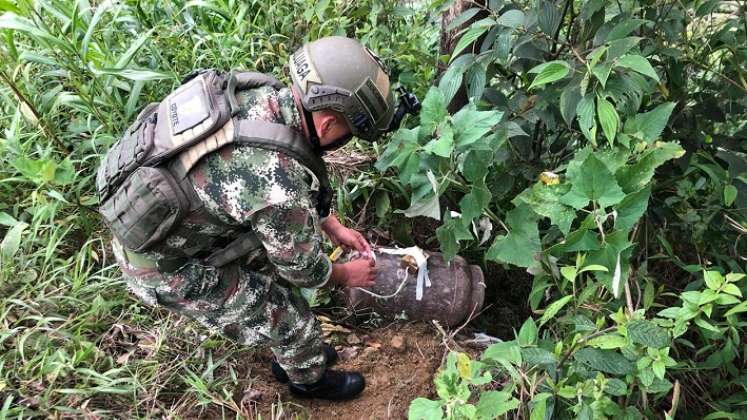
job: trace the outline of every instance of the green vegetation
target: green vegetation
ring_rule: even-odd
[[[198,67],[240,68],[280,74],[289,54],[306,40],[333,34],[361,37],[391,65],[397,57],[396,78],[421,81],[421,90],[434,75],[435,69],[421,64],[430,60],[439,33],[424,23],[432,18],[426,13],[416,14],[391,2],[348,2],[341,6],[329,1],[178,1],[174,2],[0,1],[0,240],[0,417],[116,415],[124,418],[197,415],[208,407],[215,416],[252,415],[250,408],[237,406],[231,395],[237,380],[237,361],[252,352],[218,338],[206,338],[207,331],[191,323],[145,307],[127,295],[108,249],[108,235],[100,226],[93,181],[99,158],[146,103],[157,100],[175,87],[183,77]],[[411,27],[424,27],[415,35],[404,32]]]
[[[466,10],[461,16],[480,16],[463,31],[452,58],[448,70],[425,98],[419,127],[398,131],[379,161],[379,169],[395,167],[411,204],[404,214],[441,219],[437,234],[441,250],[450,256],[466,248],[506,267],[523,267],[534,277],[527,301],[538,317],[527,319],[513,340],[490,346],[477,362],[459,352],[436,379],[438,400],[416,399],[411,406],[410,418],[485,418],[518,406],[517,414],[530,418],[673,418],[679,409],[680,417],[744,418],[747,395],[742,313],[747,310],[743,297],[745,219],[747,107],[747,18],[745,4],[718,1],[653,3],[566,0],[517,3],[491,2],[489,7]],[[450,116],[446,106],[464,82],[471,102]]]
[[[535,1],[430,2],[297,0],[261,1],[6,1],[0,0],[0,397],[0,418],[97,415],[146,418],[163,415],[253,416],[232,395],[240,359],[253,350],[234,346],[189,322],[138,304],[120,284],[97,213],[92,179],[100,156],[145,104],[159,99],[195,68],[243,68],[282,75],[287,55],[306,40],[337,33],[357,37],[378,53],[393,71],[393,78],[423,97],[423,112],[383,144],[355,145],[357,151],[378,158],[376,165],[337,181],[337,211],[351,221],[382,227],[401,245],[416,243],[451,255],[462,254],[512,280],[524,292],[529,319],[515,326],[517,332],[473,359],[463,352],[452,352],[435,380],[436,395],[413,400],[410,418],[694,418],[744,418],[747,414],[747,369],[745,365],[745,273],[747,214],[747,6],[744,1],[539,0]],[[461,30],[453,51],[439,56],[440,15],[457,2],[468,6],[449,26]],[[496,278],[488,278],[489,298],[502,305]],[[436,234],[417,229],[431,220]],[[470,102],[453,107],[462,95]]]

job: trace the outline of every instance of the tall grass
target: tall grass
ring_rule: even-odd
[[[107,416],[148,418],[166,414],[180,416],[208,411],[228,417],[253,415],[252,410],[234,401],[233,394],[238,385],[253,379],[238,376],[239,361],[253,352],[212,336],[193,323],[141,305],[126,292],[109,252],[107,234],[100,226],[92,180],[100,158],[145,103],[157,100],[177,85],[183,76],[198,68],[241,68],[281,74],[288,54],[307,40],[334,33],[360,37],[397,69],[397,77],[420,81],[421,90],[432,74],[418,65],[435,59],[432,51],[437,33],[427,5],[415,12],[392,1],[222,1],[218,0],[90,2],[86,0],[22,0],[15,3],[0,0],[0,226],[0,417],[59,416]]]

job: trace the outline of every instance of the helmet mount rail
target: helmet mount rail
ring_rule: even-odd
[[[412,93],[408,91],[402,86],[401,86],[396,89],[399,95],[399,103],[389,126],[385,132],[391,132],[398,129],[402,121],[407,114],[416,115],[421,111],[421,104],[417,97]]]

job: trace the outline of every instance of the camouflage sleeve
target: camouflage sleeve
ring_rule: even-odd
[[[252,225],[262,241],[267,252],[268,259],[274,264],[280,276],[298,287],[315,288],[324,286],[329,280],[331,273],[331,261],[321,250],[321,237],[317,213],[309,201],[304,199],[299,199],[268,207],[252,215]]]
[[[322,250],[322,238],[319,217],[312,196],[312,187],[315,183],[309,184],[310,174],[299,162],[280,154],[275,173],[277,182],[273,183],[267,202],[268,205],[250,216],[251,225],[263,243],[269,260],[276,268],[280,276],[298,287],[315,288],[324,286],[330,278],[332,267],[329,259]]]
[[[319,217],[315,207],[314,198],[318,182],[310,171],[294,159],[278,152],[238,145],[208,156],[195,169],[192,174],[196,191],[208,208],[217,216],[232,222],[250,226],[254,229],[263,243],[269,260],[277,269],[279,276],[300,287],[321,287],[327,282],[331,274],[331,263],[321,249],[322,240]]]

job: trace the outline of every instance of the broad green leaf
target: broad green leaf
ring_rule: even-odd
[[[647,76],[659,82],[660,80],[658,75],[646,58],[638,55],[625,55],[616,60],[616,66],[619,67],[627,68]]]
[[[627,36],[633,31],[640,27],[642,24],[647,22],[646,20],[638,19],[633,19],[629,18],[624,20],[616,25],[609,33],[606,38],[606,41],[613,41]]]
[[[447,117],[447,106],[444,95],[439,88],[431,87],[427,93],[422,103],[422,108],[420,114],[420,119],[421,129],[426,130],[424,131],[429,134]]]
[[[580,91],[577,86],[567,86],[562,92],[560,98],[560,110],[564,120],[569,127],[572,125],[572,122],[576,115],[578,103],[581,99]]]
[[[624,347],[628,345],[628,339],[622,336],[615,334],[607,334],[590,339],[586,343],[587,346],[603,349],[615,349]]]
[[[589,368],[607,373],[618,375],[625,375],[633,372],[634,368],[633,364],[620,354],[612,350],[604,350],[586,347],[579,350],[574,354],[574,359],[588,366]]]
[[[483,210],[487,207],[490,202],[492,195],[485,185],[481,182],[473,185],[471,191],[462,198],[459,203],[463,218],[467,221],[471,221],[477,217],[481,216],[483,214]]]
[[[455,142],[457,148],[463,150],[468,146],[479,140],[489,133],[494,126],[501,120],[504,112],[496,111],[477,111],[474,104],[469,104],[453,115],[453,119]]]
[[[456,93],[462,85],[464,70],[461,66],[456,66],[458,59],[450,65],[446,72],[442,75],[437,88],[443,93],[443,102],[447,104],[451,102]]]
[[[706,330],[719,334],[721,334],[721,330],[707,321],[702,317],[699,317],[694,320],[695,324]]]
[[[608,378],[604,391],[609,394],[615,396],[625,396],[627,393],[627,384],[623,381],[619,379],[615,378]]]
[[[518,365],[522,363],[521,350],[517,343],[513,341],[508,341],[506,342],[500,342],[490,345],[483,353],[482,360],[490,360],[497,361],[502,360],[510,363],[514,365]]]
[[[724,188],[723,195],[724,205],[728,207],[731,206],[734,202],[736,198],[738,193],[737,188],[733,185],[728,185]]]
[[[609,42],[609,46],[607,54],[607,60],[613,60],[627,53],[640,42],[644,38],[636,37],[624,37],[626,38],[619,39]]]
[[[13,258],[20,248],[21,239],[23,231],[28,227],[28,224],[20,222],[7,231],[0,245],[0,255],[7,260]]]
[[[600,82],[603,88],[605,87],[613,66],[613,62],[607,62],[600,64],[593,67],[592,71],[595,76]]]
[[[575,281],[576,278],[578,274],[576,267],[572,266],[563,266],[565,267],[561,267],[560,272],[562,276],[566,279],[571,282]]]
[[[710,420],[725,419],[736,420],[738,419],[742,416],[736,413],[721,411],[715,411],[704,417],[703,420]]]
[[[650,144],[661,137],[662,132],[665,127],[675,105],[672,101],[658,106],[653,110],[645,113],[638,114],[633,117],[628,119],[625,125],[625,132],[629,134],[637,134],[645,141]]]
[[[531,403],[531,407],[530,420],[545,420],[547,408],[547,400],[550,396],[546,394],[540,394],[535,396]]]
[[[473,239],[473,235],[465,225],[461,218],[452,218],[449,211],[446,211],[444,215],[444,222],[440,227],[436,229],[436,235],[439,241],[441,251],[442,251],[446,260],[449,261],[457,254],[460,248],[459,241]]]
[[[542,316],[539,321],[540,326],[544,325],[544,324],[550,320],[569,302],[573,299],[573,295],[569,295],[561,298],[556,301],[552,302],[545,310]]]
[[[446,30],[449,31],[453,30],[457,28],[469,20],[477,14],[481,9],[477,8],[470,8],[463,12],[447,26]]]
[[[551,1],[544,1],[540,3],[537,18],[541,31],[553,37],[560,24],[562,17],[560,9]]]
[[[550,83],[561,79],[567,76],[570,71],[570,67],[566,61],[557,60],[541,64],[528,71],[530,73],[539,73],[528,88],[530,89]]]
[[[513,9],[507,11],[500,16],[496,21],[499,25],[508,27],[513,28],[517,28],[523,25],[525,17],[523,12],[519,10]]]
[[[601,244],[598,238],[598,233],[597,233],[586,228],[582,228],[568,234],[564,243],[559,244],[550,249],[555,254],[558,252],[563,253],[583,251],[598,250],[601,248]]]
[[[614,145],[614,139],[616,135],[619,124],[619,117],[613,105],[606,98],[598,97],[597,100],[597,114],[604,133],[610,145]]]
[[[655,169],[667,161],[673,159],[681,157],[685,152],[683,148],[676,143],[668,142],[655,144],[653,148],[644,154],[635,164],[623,167],[618,170],[615,176],[621,188],[627,193],[638,191],[647,185],[655,173]]]
[[[536,343],[538,338],[538,330],[536,325],[533,319],[530,316],[524,323],[520,329],[517,337],[518,341],[521,346],[527,346],[532,345]]]
[[[506,218],[506,223],[511,231],[506,235],[501,235],[497,237],[489,249],[486,254],[486,259],[495,261],[508,263],[524,267],[528,267],[534,264],[534,254],[540,251],[541,247],[536,215],[527,205],[522,205],[515,208],[509,212]]]
[[[494,419],[499,417],[511,410],[516,409],[519,405],[519,400],[512,398],[510,392],[490,391],[480,393],[480,398],[476,406],[477,410],[476,414],[478,419]]]
[[[571,225],[576,216],[576,212],[571,208],[561,203],[561,197],[568,192],[568,185],[546,185],[541,182],[537,182],[532,187],[525,190],[511,201],[517,206],[524,203],[530,206],[532,210],[541,216],[550,218],[551,222],[558,227],[563,234],[567,235],[570,230]]]
[[[586,138],[594,145],[596,145],[596,125],[594,105],[594,95],[585,95],[578,103],[576,111],[580,129]]]
[[[418,129],[413,129],[401,128],[395,132],[385,150],[375,164],[376,169],[382,172],[391,167],[396,167],[400,168],[407,160],[419,147],[418,140]]]
[[[726,276],[726,281],[730,283],[734,283],[739,281],[744,278],[747,278],[747,275],[743,273],[728,273]],[[1,222],[0,222],[1,225],[3,223]]]
[[[475,101],[479,101],[482,96],[486,86],[486,68],[480,64],[476,64],[471,66],[467,73],[467,93],[469,98]]]
[[[587,60],[588,66],[592,68],[596,67],[599,62],[604,54],[607,50],[607,46],[602,46],[595,49],[587,55]]]
[[[729,316],[740,313],[747,312],[747,301],[743,301],[737,305],[732,308],[723,315],[727,317]]]
[[[632,228],[642,215],[646,212],[649,198],[651,194],[651,187],[650,185],[641,190],[627,195],[625,197],[615,208],[617,212],[614,228],[625,230]]]
[[[590,200],[596,201],[601,207],[607,207],[619,203],[625,196],[622,190],[609,170],[594,154],[590,154],[583,163],[580,168],[580,175],[571,179],[572,187],[570,191],[561,198],[561,202],[574,208],[579,209],[586,207]]]
[[[723,292],[727,293],[734,296],[741,297],[742,297],[742,295],[741,291],[736,285],[732,284],[727,284],[723,286]]]
[[[451,55],[450,61],[452,61],[464,50],[469,46],[475,42],[478,38],[488,31],[489,27],[487,26],[473,26],[465,33],[460,37],[458,42]]]
[[[438,188],[438,184],[432,172],[428,170],[428,179],[432,187],[433,194],[422,198],[415,202],[411,203],[411,206],[402,212],[408,217],[413,218],[417,216],[424,216],[439,220],[440,220],[440,209]]]
[[[443,418],[444,413],[440,401],[434,401],[424,398],[417,398],[411,402],[408,413],[408,420],[439,420]]]
[[[698,17],[702,17],[710,14],[716,10],[723,0],[709,0],[701,3],[697,8],[695,14]]]
[[[493,154],[489,152],[473,150],[466,154],[462,169],[462,173],[468,181],[474,184],[478,183],[484,180],[493,161]]]
[[[449,158],[454,148],[454,133],[450,123],[442,124],[438,138],[432,140],[422,148],[427,152],[443,157]]]
[[[661,360],[655,360],[652,364],[652,369],[657,378],[664,380],[664,377],[666,369],[664,362]]]
[[[637,320],[630,322],[626,325],[628,336],[634,343],[640,344],[654,348],[660,348],[669,346],[671,342],[667,331],[648,320]]]
[[[709,289],[716,290],[722,286],[724,282],[724,277],[717,271],[704,271],[703,275],[705,283]]]
[[[530,366],[543,365],[555,365],[558,361],[555,355],[551,352],[543,348],[535,347],[525,347],[521,349],[521,354],[524,362]]]

